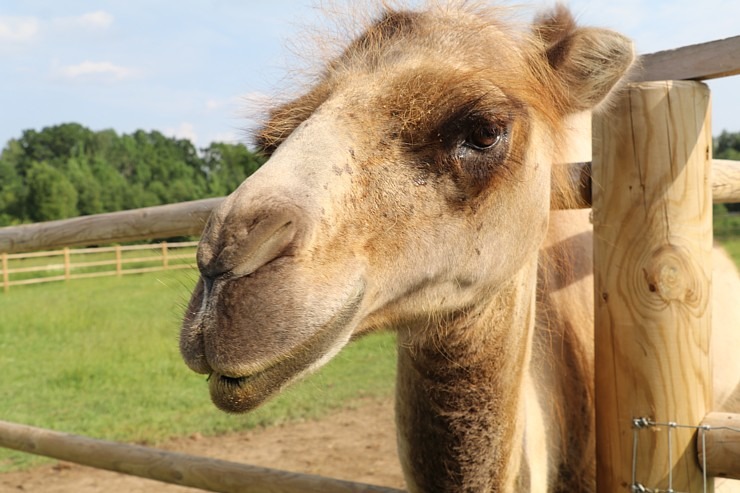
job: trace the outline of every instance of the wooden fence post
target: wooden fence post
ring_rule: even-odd
[[[8,257],[7,253],[2,253],[0,256],[1,257],[3,276],[3,290],[6,294],[9,290],[9,278]]]
[[[120,244],[115,246],[116,270],[116,275],[121,277],[122,273],[122,253]]]
[[[71,272],[70,251],[68,247],[64,247],[63,251],[64,261],[64,274],[65,280],[69,280],[70,278]]]
[[[639,485],[653,489],[682,491],[713,491],[711,477],[705,490],[693,443],[695,430],[663,426],[637,432],[633,425],[634,418],[646,418],[654,422],[697,426],[710,409],[712,393],[709,355],[711,324],[711,264],[712,240],[710,170],[712,143],[710,125],[710,94],[706,85],[695,82],[655,82],[630,85],[609,115],[594,119],[593,208],[594,226],[596,369],[597,488],[600,493],[639,491]]]
[[[162,257],[162,261],[163,269],[168,269],[168,246],[166,241],[161,242]]]

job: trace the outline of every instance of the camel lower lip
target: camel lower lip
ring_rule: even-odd
[[[258,406],[264,399],[264,389],[265,383],[270,380],[264,371],[262,373],[248,376],[238,377],[229,376],[213,373],[209,379],[209,389],[212,401],[219,408],[228,412],[245,412]]]
[[[299,348],[295,348],[290,354],[276,361],[270,366],[258,372],[243,376],[226,375],[214,371],[209,379],[209,389],[212,401],[219,408],[227,412],[240,413],[254,409],[286,385],[309,370],[317,361],[338,344],[344,345],[349,338],[348,334],[351,330],[351,321],[359,308],[364,292],[363,285],[354,296],[315,334],[313,338]]]

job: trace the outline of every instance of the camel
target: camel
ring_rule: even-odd
[[[208,376],[213,403],[227,412],[248,412],[292,382],[326,363],[354,338],[391,327],[397,334],[398,366],[396,410],[399,456],[411,492],[590,492],[595,491],[593,389],[593,300],[591,270],[591,236],[588,211],[562,210],[573,200],[560,167],[565,120],[574,113],[608,107],[608,100],[628,72],[635,58],[632,41],[612,31],[577,26],[567,9],[559,6],[537,17],[530,27],[508,20],[507,10],[462,2],[410,11],[388,7],[333,59],[306,93],[273,109],[255,139],[269,160],[214,211],[204,230],[197,256],[200,277],[184,316],[179,348],[188,367]],[[733,386],[717,385],[718,395],[731,402]],[[729,360],[718,377],[740,372]]]

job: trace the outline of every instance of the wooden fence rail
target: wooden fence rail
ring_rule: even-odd
[[[19,253],[67,247],[122,243],[151,239],[159,239],[186,236],[196,236],[200,234],[211,211],[223,201],[222,197],[145,208],[79,217],[68,219],[0,228],[0,252],[11,253]]]
[[[637,81],[688,80],[702,81],[740,74],[740,35],[730,38],[653,53],[642,56],[640,62],[641,68],[633,79]]]
[[[85,465],[168,483],[198,488],[206,491],[231,493],[404,493],[395,489],[249,465],[138,446],[100,440],[23,425],[0,421],[0,446],[24,452],[36,454]]]
[[[189,242],[165,242],[153,244],[74,249],[66,247],[60,250],[26,253],[0,254],[1,263],[0,269],[3,291],[8,292],[10,287],[76,279],[133,274],[175,269],[194,268],[196,241]],[[130,252],[134,252],[136,256],[126,255]]]

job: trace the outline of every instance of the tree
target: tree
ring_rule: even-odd
[[[101,185],[101,192],[102,208],[104,212],[110,212],[122,210],[127,208],[128,202],[127,194],[130,186],[122,175],[110,163],[100,156],[96,156],[90,164],[91,171],[96,180]]]
[[[64,169],[64,173],[74,187],[77,192],[78,198],[77,207],[79,214],[84,215],[96,214],[104,211],[102,195],[102,187],[94,175],[90,167],[88,158],[83,156],[69,158]]]
[[[0,226],[4,226],[14,224],[22,221],[24,216],[25,206],[26,187],[23,179],[18,172],[18,164],[23,154],[23,152],[17,140],[10,140],[0,155]]]
[[[740,133],[731,133],[725,130],[720,135],[720,136],[714,139],[714,146],[715,148],[713,153],[714,157],[719,159],[740,160]]]
[[[55,167],[64,164],[69,157],[89,152],[94,136],[92,131],[76,123],[67,123],[45,128],[39,132],[32,130],[25,130],[18,141],[24,152],[24,158],[21,163],[20,172],[23,176],[33,163],[43,161]]]
[[[28,188],[27,203],[27,209],[30,213],[30,218],[34,221],[45,221],[65,218],[78,215],[77,205],[78,195],[76,189],[63,173],[46,162],[42,161],[32,163],[27,173],[27,184]]]
[[[263,163],[265,159],[251,152],[242,144],[212,143],[209,147],[203,150],[203,169],[208,181],[208,193],[212,196],[227,195],[239,186],[244,180],[258,169]]]
[[[714,146],[713,157],[719,159],[740,160],[740,133],[731,133],[727,131],[723,131],[720,136],[714,139]],[[724,206],[726,211],[735,212],[740,212],[740,203],[731,203]]]

